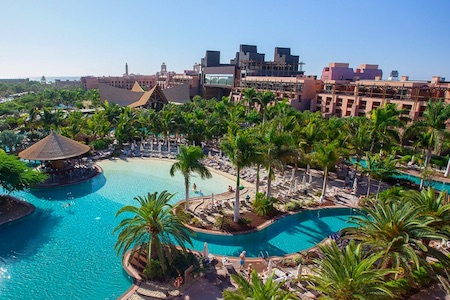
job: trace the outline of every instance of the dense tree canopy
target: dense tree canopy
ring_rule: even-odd
[[[46,175],[30,168],[23,162],[19,160],[16,156],[6,154],[3,150],[0,150],[0,186],[9,193],[22,190],[32,186],[45,180],[47,177]]]

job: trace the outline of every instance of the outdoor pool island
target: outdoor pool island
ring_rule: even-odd
[[[122,219],[114,217],[117,211],[125,205],[136,205],[135,196],[143,196],[150,192],[167,190],[172,193],[178,193],[173,197],[174,202],[184,199],[184,179],[179,173],[174,177],[170,177],[169,170],[173,162],[143,159],[132,159],[128,161],[103,161],[99,163],[105,173],[82,184],[50,189],[33,190],[29,193],[17,193],[12,195],[22,198],[36,206],[36,210],[32,215],[0,227],[0,299],[115,299],[124,293],[130,286],[132,281],[122,269],[121,257],[116,255],[114,248],[117,238],[112,232]],[[192,180],[206,194],[224,192],[234,181],[215,174],[208,180],[201,180],[194,174]]]

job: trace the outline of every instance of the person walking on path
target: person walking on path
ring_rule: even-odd
[[[252,266],[251,262],[248,266],[247,273],[247,281],[248,281],[250,282],[252,270]]]
[[[245,257],[246,251],[242,251],[240,255],[239,254],[240,262],[239,260],[240,264],[240,268],[241,270],[244,269],[245,261]]]

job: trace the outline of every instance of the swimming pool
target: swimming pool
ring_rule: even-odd
[[[25,199],[36,206],[36,211],[28,217],[0,227],[0,299],[115,299],[126,291],[132,282],[122,268],[120,257],[116,256],[114,245],[118,236],[111,233],[120,221],[115,215],[118,210],[125,205],[138,203],[132,198],[150,192],[166,190],[176,194],[172,200],[175,202],[184,198],[184,179],[179,173],[173,178],[168,174],[172,163],[154,160],[132,159],[127,162],[119,161],[102,161],[99,165],[104,169],[104,174],[87,182],[76,185],[52,189],[35,190],[30,193],[21,192],[14,195]],[[224,192],[234,181],[214,174],[213,178],[203,181],[194,175],[193,182],[206,194]]]
[[[450,192],[450,184],[441,181],[437,181],[433,180],[429,181],[427,179],[424,184],[425,187],[431,186],[433,188],[442,191]],[[405,173],[401,173],[399,174],[394,176],[395,178],[399,178],[408,180],[418,185],[420,185],[421,181],[421,178]]]
[[[346,227],[356,226],[352,223],[349,223],[349,219],[358,213],[352,208],[327,208],[327,209],[303,211],[294,215],[289,215],[279,220],[267,227],[259,231],[247,234],[233,235],[217,235],[202,233],[197,233],[193,240],[194,248],[201,251],[205,241],[208,242],[208,248],[210,253],[228,256],[238,256],[241,251],[246,250],[246,257],[256,257],[261,254],[273,256],[281,256],[311,248],[328,236]]]
[[[177,195],[173,198],[173,203],[184,198],[184,180],[179,173],[173,178],[168,174],[172,163],[163,161],[134,159],[127,162],[119,161],[104,161],[99,164],[105,170],[102,175],[82,184],[52,189],[35,190],[30,193],[18,193],[14,195],[25,199],[36,206],[36,211],[28,217],[0,227],[0,299],[115,299],[126,291],[132,282],[122,268],[120,259],[113,250],[118,236],[111,233],[121,220],[114,215],[123,205],[136,204],[133,197],[155,191],[167,190]],[[350,225],[346,222],[354,212],[348,209],[329,209],[317,211],[306,211],[295,215],[287,216],[261,231],[250,234],[230,236],[221,236],[198,233],[193,239],[194,249],[202,252],[205,241],[209,243],[210,253],[232,256],[237,256],[241,250],[247,250],[247,257],[256,257],[262,251],[272,256],[296,252],[311,247],[328,235]],[[212,179],[203,181],[194,176],[193,183],[206,194],[224,192],[234,181],[214,174]]]
[[[435,189],[442,191],[450,192],[450,184],[441,181],[431,180],[427,180],[424,184],[425,187],[430,186]],[[395,177],[393,178],[405,179],[410,181],[414,183],[415,184],[420,185],[421,181],[421,178],[407,173],[400,172],[392,177]],[[366,163],[365,160],[360,160],[361,165],[365,167],[366,167]],[[349,161],[353,164],[357,161],[353,158]]]

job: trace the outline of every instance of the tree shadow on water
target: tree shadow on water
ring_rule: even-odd
[[[50,242],[52,238],[51,233],[55,227],[60,225],[62,217],[53,215],[51,210],[37,210],[32,214],[19,220],[0,226],[0,260],[7,263],[11,261],[32,256],[37,253],[42,246]]]
[[[106,178],[102,173],[100,175],[88,181],[78,184],[58,187],[33,189],[30,190],[30,193],[37,198],[47,200],[71,200],[83,197],[95,192],[101,189],[106,183]]]

